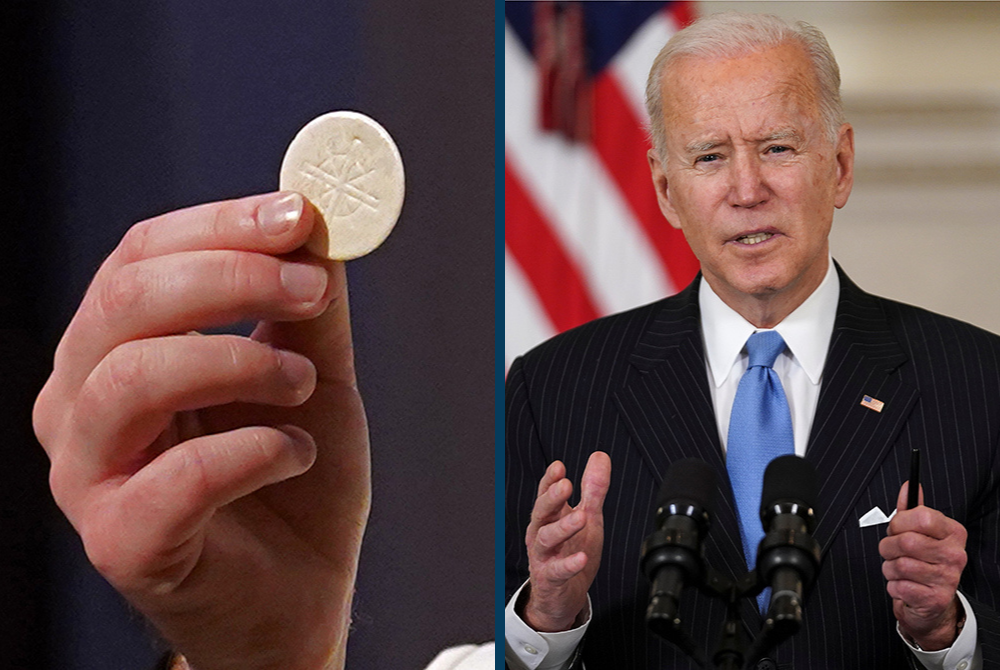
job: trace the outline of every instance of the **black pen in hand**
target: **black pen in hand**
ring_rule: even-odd
[[[915,508],[919,503],[920,475],[920,450],[916,448],[911,450],[910,473],[907,501],[907,510]]]

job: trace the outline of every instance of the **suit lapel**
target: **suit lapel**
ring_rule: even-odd
[[[700,326],[697,288],[700,282],[697,278],[685,291],[663,302],[663,306],[636,347],[631,358],[633,371],[626,385],[615,394],[615,401],[637,448],[646,465],[657,481],[661,481],[672,462],[687,457],[700,458],[716,470],[718,486],[711,529],[706,544],[706,556],[710,565],[731,576],[741,576],[746,570],[731,488],[725,466],[707,378]],[[751,606],[745,616],[756,616],[756,610]]]
[[[822,482],[818,500],[819,522],[814,535],[825,552],[845,523],[856,522],[849,515],[901,430],[919,395],[917,389],[900,381],[894,372],[907,360],[875,299],[862,291],[848,279],[839,267],[841,292],[833,335],[823,374],[822,386],[805,458],[816,468]],[[883,402],[880,412],[860,404],[866,395]]]
[[[918,398],[919,392],[892,373],[907,360],[876,301],[851,282],[838,266],[841,288],[838,311],[823,376],[822,387],[805,457],[820,472],[819,519],[815,535],[825,553],[852,510],[894,441]],[[706,373],[698,304],[698,277],[684,292],[666,300],[629,359],[634,372],[614,399],[643,461],[658,482],[662,480],[671,463],[685,457],[701,458],[716,470],[718,485],[712,528],[705,546],[707,562],[729,576],[740,576],[746,572],[733,496],[725,466]],[[743,621],[754,631],[759,626],[759,614],[749,598],[742,609]],[[885,403],[880,413],[860,405],[865,394]]]

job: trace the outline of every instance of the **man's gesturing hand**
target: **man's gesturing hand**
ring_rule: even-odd
[[[888,581],[887,590],[893,601],[893,610],[902,632],[924,650],[939,650],[951,646],[957,635],[956,627],[960,606],[956,593],[960,578],[967,561],[965,549],[967,531],[961,524],[937,511],[923,506],[923,490],[919,494],[919,506],[906,511],[908,482],[903,484],[898,497],[896,514],[888,526],[888,536],[881,541],[879,549],[884,560],[883,573]]]
[[[53,372],[35,404],[34,428],[51,461],[50,483],[56,500],[79,533],[95,567],[160,629],[197,670],[342,668],[358,554],[370,503],[369,449],[365,416],[355,383],[344,267],[310,256],[301,250],[319,216],[299,195],[285,193],[212,204],[170,213],[135,225],[100,268],[57,349]],[[201,335],[193,331],[248,320],[260,321],[252,336]]]
[[[565,477],[565,467],[559,460],[551,464],[541,479],[536,500],[526,535],[530,575],[530,590],[523,614],[524,620],[535,630],[546,632],[569,630],[585,606],[587,593],[600,564],[603,542],[603,502],[609,486],[611,466],[609,457],[604,452],[595,452],[590,456],[582,478],[580,503],[574,509],[567,504],[573,489],[572,483]]]

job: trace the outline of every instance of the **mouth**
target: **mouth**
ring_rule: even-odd
[[[777,233],[769,231],[760,231],[758,232],[748,233],[732,239],[733,242],[745,246],[754,246],[765,242],[775,236]]]

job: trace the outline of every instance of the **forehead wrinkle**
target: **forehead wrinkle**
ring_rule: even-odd
[[[663,103],[662,116],[669,146],[672,129],[680,127],[689,140],[677,147],[675,155],[692,155],[739,143],[757,144],[783,140],[807,141],[813,121],[821,122],[817,76],[807,61],[793,63],[791,67],[762,72],[745,69],[730,74],[729,81],[749,78],[754,81],[746,97],[735,102],[725,95],[726,81],[713,76],[705,78],[699,70],[692,75],[675,66],[661,82]],[[773,99],[780,100],[779,108],[784,119],[763,119],[756,116],[755,109]],[[737,124],[733,129],[717,125],[717,121]],[[701,64],[693,57],[692,63]]]
[[[819,119],[821,115],[818,90],[818,83],[814,74],[810,73],[795,72],[786,80],[782,82],[771,95],[780,96],[785,103],[787,111],[796,110],[808,117]]]
[[[755,106],[777,96],[785,103],[783,107],[788,113],[808,105],[809,96],[798,87],[792,84],[747,100],[744,111],[749,112]],[[771,130],[765,126],[754,133],[744,131],[738,139],[750,143],[761,143],[778,140],[803,140],[803,134],[792,125],[783,125]],[[719,147],[732,145],[733,139],[728,132],[718,136],[709,128],[705,128],[708,137],[694,139],[683,146],[685,152],[691,154],[709,151]],[[710,118],[721,109],[725,116],[725,109],[718,105],[712,105],[701,113]],[[674,112],[665,121],[665,125],[669,132],[672,121],[680,119],[680,114]],[[704,121],[705,125],[713,125],[712,121]],[[742,122],[750,119],[741,119]],[[738,116],[743,117],[742,112]]]

